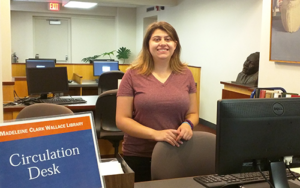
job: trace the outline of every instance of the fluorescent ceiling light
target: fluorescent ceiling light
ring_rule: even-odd
[[[64,7],[73,8],[87,8],[85,9],[91,8],[97,5],[97,3],[86,2],[70,1],[64,5]]]

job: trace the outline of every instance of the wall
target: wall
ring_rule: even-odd
[[[51,12],[47,10],[47,3],[34,3],[30,2],[24,3],[20,3],[12,2],[12,50],[17,53],[20,62],[25,62],[25,59],[29,57],[34,57],[33,46],[33,16],[41,16],[55,18],[69,18],[71,21],[71,55],[72,63],[81,63],[82,58],[90,56],[97,55],[115,50],[123,46],[131,50],[132,54],[131,58],[134,58],[136,54],[135,49],[135,37],[136,27],[135,16],[136,8],[128,8],[98,7],[89,11],[74,9],[64,9],[63,6],[59,12]],[[117,59],[114,55],[111,57]],[[33,6],[28,6],[29,4]]]
[[[11,61],[11,43],[10,39],[11,37],[10,18],[10,1],[1,1],[0,4],[1,13],[0,17],[0,21],[1,35],[0,34],[1,41],[0,45],[2,50],[2,56],[0,60],[0,62],[2,66],[2,70],[6,70],[4,71],[2,71],[2,81],[11,81],[11,65],[10,67]]]
[[[0,105],[3,106],[3,92],[2,88],[3,88],[1,84],[0,91]],[[3,108],[0,108],[0,123],[4,122],[3,121]],[[2,45],[0,45],[0,61],[2,61]],[[0,29],[0,44],[2,44],[2,34]],[[2,17],[2,12],[1,7],[2,9],[1,3],[0,1],[0,17]],[[2,64],[0,64],[0,72],[2,72]],[[2,83],[2,78],[0,75],[0,83]]]
[[[300,93],[300,89],[299,84],[295,84],[300,78],[300,64],[282,63],[277,63],[269,61],[269,53],[270,37],[271,13],[270,15],[271,10],[270,1],[268,0],[263,0],[263,10],[261,30],[261,36],[263,40],[261,40],[261,49],[260,64],[259,83],[259,87],[274,87],[276,86],[285,88],[289,92]]]
[[[11,81],[11,62],[11,58],[10,53],[11,55],[11,50],[10,35],[11,37],[10,30],[10,1],[0,1],[0,52],[0,72],[2,73],[0,77],[0,81],[1,85],[0,90],[0,103],[1,107],[3,106],[3,98],[2,81]],[[3,108],[1,108],[0,109],[0,123],[3,122]]]
[[[260,50],[262,4],[262,0],[245,0],[241,1],[233,0],[229,0],[225,1],[221,0],[181,0],[177,6],[171,7],[167,7],[162,11],[146,12],[146,7],[141,7],[137,9],[137,52],[141,49],[143,35],[143,18],[157,15],[159,21],[166,21],[173,25],[178,33],[182,47],[181,57],[183,61],[187,62],[188,64],[201,67],[200,110],[200,118],[213,123],[216,123],[216,114],[217,100],[221,99],[221,91],[223,87],[219,81],[234,81],[239,72],[241,72],[243,64],[249,54]]]

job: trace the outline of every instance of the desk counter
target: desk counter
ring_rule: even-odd
[[[79,96],[81,97],[88,102],[84,103],[68,105],[64,105],[73,111],[74,112],[83,112],[92,111],[94,114],[96,106],[96,102],[98,98],[98,95],[93,95],[89,96]],[[27,106],[24,105],[17,105],[13,106],[7,106],[3,108],[4,116],[4,120],[7,121],[15,119],[21,110]],[[101,155],[102,156],[112,156],[114,153],[114,149],[109,141],[101,139],[98,139],[98,143]],[[119,151],[119,153],[122,153],[121,146],[122,148],[122,144],[120,144]]]
[[[94,80],[83,80],[81,84],[78,83],[73,81],[73,82],[68,84],[69,86],[69,88],[78,87],[91,87],[98,88],[98,83]]]
[[[234,82],[225,82],[221,81],[220,83],[224,85],[224,89],[222,91],[222,99],[231,99],[246,98],[250,98],[250,96],[253,91],[256,87],[247,85],[239,84],[238,84]]]
[[[98,95],[93,95],[89,96],[79,96],[81,97],[88,102],[84,103],[68,105],[64,105],[73,111],[74,112],[94,111],[95,111],[95,107],[97,99],[98,99]],[[21,110],[26,107],[25,105],[21,104],[13,106],[7,106],[3,108],[4,116],[4,120],[9,120],[16,119],[16,117]]]
[[[134,186],[134,188],[205,188],[205,187],[194,180],[193,181],[193,177],[187,177],[185,178],[176,178],[172,179],[160,180],[151,181],[135,183]],[[256,183],[254,184],[249,184],[242,186],[245,188],[270,188],[270,185],[267,183]],[[289,180],[289,182],[290,188],[300,188],[300,183],[299,181]]]

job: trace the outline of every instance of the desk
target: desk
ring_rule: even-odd
[[[92,111],[93,113],[95,112],[95,108],[96,102],[98,98],[98,95],[92,95],[88,96],[79,96],[82,97],[85,101],[86,99],[87,103],[74,104],[70,105],[64,105],[73,111],[74,112],[81,112]],[[3,108],[4,116],[4,120],[7,121],[16,119],[16,118],[18,114],[22,109],[26,107],[25,105],[18,105],[14,106],[7,106]],[[98,139],[98,143],[101,154],[101,156],[109,155],[113,155],[114,153],[114,149],[109,141],[101,139]],[[120,144],[119,151],[119,153],[122,153],[121,149],[122,145],[123,144]]]
[[[193,181],[193,177],[188,177],[184,178],[179,178],[163,180],[159,180],[143,182],[136,183],[134,184],[134,188],[206,188],[194,180]],[[244,185],[245,188],[270,188],[269,184],[267,183],[255,183],[257,184],[252,184]],[[289,180],[289,182],[290,188],[299,188],[300,186],[300,182],[298,181]]]
[[[74,81],[71,83],[69,83],[69,94],[73,96],[74,95],[98,95],[98,83],[94,80],[83,80],[81,84],[78,83]]]
[[[252,92],[255,88],[254,86],[250,86],[241,84],[239,84],[232,82],[222,82],[222,81],[219,83],[224,84],[224,89],[222,91],[222,99],[231,99],[246,98],[250,98],[250,96]]]
[[[95,111],[95,105],[98,98],[98,95],[92,95],[90,96],[79,96],[82,97],[85,101],[86,99],[87,103],[76,104],[68,105],[64,105],[73,111],[74,112],[94,111]],[[27,106],[23,105],[16,105],[14,106],[7,106],[3,108],[4,116],[4,120],[11,120],[16,119],[16,117],[21,110]]]

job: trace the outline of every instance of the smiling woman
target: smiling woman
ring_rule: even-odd
[[[187,65],[181,62],[180,57],[181,45],[175,29],[168,22],[155,22],[149,26],[144,37],[142,50],[138,57],[129,68],[125,74],[119,87],[117,101],[117,106],[116,121],[118,128],[124,132],[123,153],[125,160],[135,173],[135,182],[151,180],[151,155],[156,142],[163,141],[177,147],[183,143],[182,140],[189,140],[193,135],[193,126],[198,124],[198,116],[195,83],[191,72],[187,67]]]

